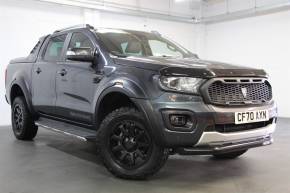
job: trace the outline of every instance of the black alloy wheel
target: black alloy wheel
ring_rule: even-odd
[[[26,102],[25,98],[23,96],[19,96],[14,99],[13,102],[11,109],[11,113],[12,125],[13,132],[16,138],[20,140],[31,140],[36,136],[38,129],[34,122],[33,117],[28,108]]]
[[[24,126],[23,128],[24,124],[24,118],[23,111],[20,105],[21,104],[16,104],[13,109],[13,116],[15,127],[15,133],[19,135],[21,133],[22,133]]]
[[[114,175],[121,178],[139,180],[144,179],[158,172],[166,162],[168,158],[169,150],[157,144],[152,131],[148,128],[148,124],[144,119],[144,115],[136,109],[132,107],[122,107],[115,110],[106,116],[99,127],[97,139],[97,146],[103,162],[107,169]]]
[[[134,169],[139,167],[143,165],[149,159],[152,152],[152,146],[151,139],[147,131],[142,125],[137,122],[129,120],[125,120],[120,123],[116,125],[111,134],[109,142],[110,152],[112,155],[113,159],[123,167],[127,169]]]

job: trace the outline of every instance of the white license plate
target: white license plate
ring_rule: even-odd
[[[266,110],[261,110],[257,111],[253,111],[239,112],[235,112],[235,124],[240,124],[251,123],[255,122],[268,121],[269,119],[269,112]]]

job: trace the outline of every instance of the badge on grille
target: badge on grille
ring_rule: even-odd
[[[244,98],[247,98],[248,93],[247,88],[241,88],[242,94]]]

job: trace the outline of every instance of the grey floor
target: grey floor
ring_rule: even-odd
[[[92,143],[86,143],[73,138],[41,129],[36,139],[32,142],[24,142],[15,140],[10,127],[0,127],[0,193],[88,193],[109,193],[113,192],[120,193],[140,193],[144,192],[153,193],[185,193],[192,192],[215,193],[240,193],[244,192],[255,193],[290,193],[290,119],[280,119],[275,136],[275,144],[271,146],[253,149],[239,159],[228,161],[219,161],[207,156],[192,156],[186,157],[176,156],[172,156],[168,161],[164,168],[155,176],[149,180],[145,181],[129,181],[117,179],[110,175],[102,165],[97,154],[95,152],[96,146]]]

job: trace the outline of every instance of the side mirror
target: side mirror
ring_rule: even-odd
[[[92,62],[94,62],[95,56],[96,53],[90,48],[85,47],[81,47],[79,48],[71,48],[71,49],[67,51],[66,55],[66,59],[74,61]]]

